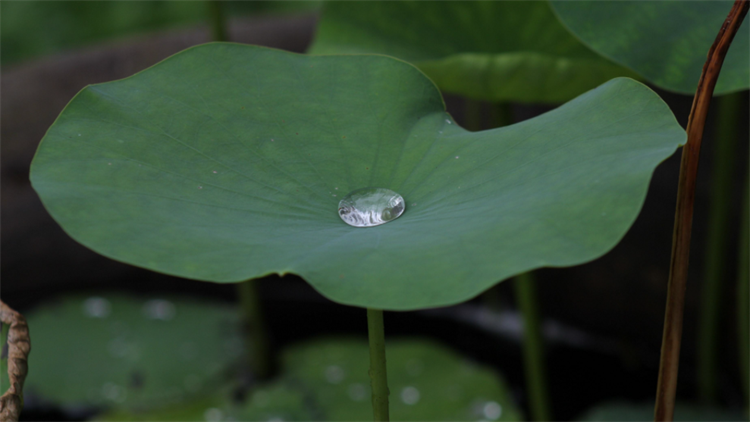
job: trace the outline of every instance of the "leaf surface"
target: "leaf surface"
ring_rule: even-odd
[[[602,255],[619,241],[639,213],[653,169],[684,141],[685,135],[666,106],[651,90],[630,79],[616,79],[546,114],[509,127],[473,133],[458,127],[445,110],[439,91],[420,71],[405,62],[382,56],[306,56],[251,46],[219,43],[194,47],[128,79],[87,87],[74,98],[46,134],[32,163],[31,181],[50,213],[74,239],[108,257],[175,276],[218,282],[238,282],[272,273],[298,273],[329,299],[350,305],[395,310],[419,309],[461,303],[506,278],[537,267],[577,265]],[[381,226],[366,228],[349,227],[337,216],[338,201],[349,191],[369,186],[388,188],[402,195],[407,205],[402,217]]]
[[[614,61],[630,68],[661,88],[690,95],[695,92],[707,54],[732,6],[732,1],[713,0],[680,2],[662,1],[555,1],[550,3],[565,26],[591,48]],[[724,62],[714,93],[721,94],[747,89],[750,85],[750,27],[746,18],[736,35]]]

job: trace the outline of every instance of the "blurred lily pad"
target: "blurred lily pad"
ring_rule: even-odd
[[[613,402],[601,404],[595,407],[586,412],[579,420],[582,421],[593,421],[604,422],[606,421],[619,422],[653,421],[654,408],[653,403],[636,404],[624,402]],[[674,421],[694,422],[701,421],[711,422],[720,421],[748,421],[741,410],[730,410],[713,407],[683,404],[678,403],[675,407]]]
[[[277,383],[257,389],[253,398],[244,404],[234,399],[232,394],[234,390],[230,384],[213,391],[207,396],[160,408],[155,410],[139,411],[124,409],[116,409],[96,416],[93,420],[114,422],[119,421],[204,421],[208,422],[231,421],[316,421],[314,405],[302,394],[298,390],[291,389],[282,383]]]
[[[552,6],[562,22],[569,30],[594,50],[614,61],[630,68],[661,88],[690,95],[694,95],[707,54],[734,2],[721,0],[680,2],[674,1],[590,1],[552,1]],[[722,68],[715,90],[715,95],[747,89],[750,85],[750,25],[746,19],[733,41]]]
[[[191,397],[199,397],[226,383],[227,374],[244,350],[235,307],[177,297],[135,297],[117,294],[73,296],[46,303],[28,313],[27,318],[33,334],[33,357],[24,392],[65,408],[101,407],[147,408],[181,401]]]
[[[338,421],[370,420],[372,416],[368,373],[369,351],[367,342],[350,339],[320,339],[290,348],[283,355],[283,372],[280,379],[269,385],[256,388],[244,404],[231,401],[227,395],[218,395],[212,399],[142,414],[121,411],[103,415],[102,420],[277,420],[294,421],[305,420]],[[435,343],[418,340],[395,340],[387,345],[388,372],[392,420],[415,421],[440,420],[460,420],[515,421],[523,419],[502,379],[491,369],[467,360]]]
[[[10,386],[10,383],[8,373],[8,347],[7,338],[10,325],[0,323],[1,328],[0,333],[0,395],[4,394]]]
[[[216,282],[238,282],[274,273],[298,273],[324,295],[337,302],[364,307],[406,310],[462,303],[507,277],[538,267],[576,265],[601,256],[619,241],[640,211],[653,169],[684,141],[685,133],[661,99],[640,83],[624,78],[613,80],[542,116],[500,129],[471,133],[455,125],[433,83],[411,64],[384,56],[307,56],[240,44],[214,43],[188,49],[128,79],[86,87],[69,104],[43,138],[31,167],[31,181],[48,211],[75,240],[110,258],[177,276]],[[388,188],[404,196],[407,209],[400,218],[378,227],[354,228],[338,218],[338,201],[350,191],[368,186]]]
[[[375,53],[391,55],[413,63],[426,73],[444,92],[454,93],[477,99],[493,101],[538,102],[557,103],[566,101],[615,77],[628,76],[635,77],[634,73],[596,54],[570,34],[558,21],[547,2],[537,1],[510,2],[506,1],[430,1],[340,2],[325,2],[315,39],[310,49],[311,54]]]

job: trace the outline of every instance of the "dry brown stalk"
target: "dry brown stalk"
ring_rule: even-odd
[[[19,313],[7,306],[4,302],[0,301],[0,322],[10,325],[7,337],[8,351],[8,372],[10,385],[8,389],[0,398],[0,422],[17,422],[23,405],[23,386],[28,370],[28,356],[31,348],[28,325],[24,317]]]

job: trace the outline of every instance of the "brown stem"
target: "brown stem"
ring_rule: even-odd
[[[28,326],[24,317],[0,301],[0,322],[10,325],[7,337],[8,349],[8,362],[9,388],[0,398],[0,421],[18,421],[23,403],[23,386],[28,370],[27,361],[30,350],[30,340]]]
[[[673,421],[683,317],[684,300],[687,276],[695,187],[702,136],[710,102],[724,59],[733,39],[750,7],[748,0],[736,0],[715,41],[710,50],[698,84],[687,126],[687,141],[683,149],[679,180],[668,288],[659,373],[657,385],[654,421]]]

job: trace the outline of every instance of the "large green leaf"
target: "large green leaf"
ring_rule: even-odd
[[[600,404],[589,410],[578,420],[583,421],[601,422],[610,421],[616,422],[637,421],[653,421],[654,407],[653,403],[636,404],[624,402],[610,402]],[[678,404],[675,407],[674,421],[681,421],[691,422],[704,421],[711,422],[718,421],[746,421],[748,420],[741,410],[732,410],[713,407],[684,404]]]
[[[28,323],[32,330],[34,350],[24,391],[68,409],[83,406],[141,408],[160,406],[204,395],[226,382],[226,373],[244,350],[239,325],[239,312],[218,303],[205,303],[178,297],[162,297],[140,298],[113,294],[69,297],[45,304],[28,314]]]
[[[273,273],[298,273],[331,300],[357,306],[405,310],[453,304],[469,299],[503,279],[537,267],[574,265],[599,257],[617,243],[634,220],[642,204],[653,169],[684,141],[685,135],[666,106],[651,90],[630,79],[616,79],[549,113],[509,127],[473,133],[458,127],[447,113],[436,86],[412,65],[384,56],[305,56],[252,46],[217,43],[192,48],[128,79],[87,87],[74,98],[47,133],[32,164],[31,181],[51,214],[75,240],[111,258],[173,275],[217,282],[237,282]],[[346,225],[337,214],[338,202],[346,192],[368,186],[385,187],[402,194],[408,205],[402,217],[381,226],[360,229]]]
[[[556,1],[551,3],[562,22],[578,37],[597,52],[636,71],[649,81],[662,88],[690,95],[694,93],[708,52],[732,6],[733,1],[606,1]],[[740,28],[726,57],[715,91],[719,94],[747,89],[750,85],[750,26],[746,20]]]
[[[161,420],[287,420],[357,421],[371,419],[370,385],[368,376],[369,350],[366,341],[347,339],[322,339],[295,346],[284,352],[281,377],[270,384],[254,388],[250,397],[243,404],[232,401],[224,391],[205,399],[144,413],[121,410],[104,415],[101,419],[110,421]],[[387,350],[391,418],[398,421],[457,420],[517,421],[523,419],[502,379],[489,368],[471,362],[435,343],[409,339],[389,342]]]
[[[310,52],[314,54],[358,53],[379,53],[395,56],[416,64],[444,91],[491,101],[547,102],[555,103],[566,101],[612,78],[619,76],[635,76],[631,72],[601,57],[582,44],[560,25],[546,2],[536,1],[516,2],[494,1],[388,1],[384,2],[325,2],[316,38]]]
[[[10,386],[10,383],[8,373],[8,348],[7,337],[10,325],[6,324],[0,324],[1,329],[0,332],[0,395],[4,394]]]

